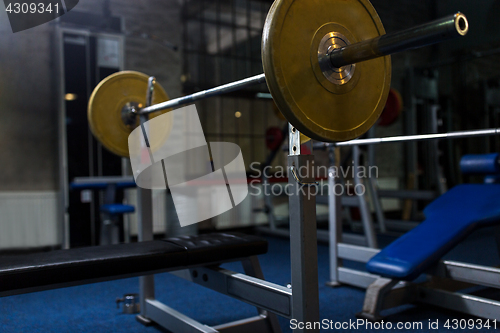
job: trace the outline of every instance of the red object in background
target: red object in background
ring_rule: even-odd
[[[390,89],[389,95],[387,100],[386,105],[382,113],[378,123],[379,126],[388,126],[396,122],[398,118],[401,113],[403,106],[403,101],[401,96],[399,92],[394,89]]]
[[[266,132],[266,144],[267,148],[273,151],[279,148],[281,145],[283,141],[283,136],[282,131],[280,128],[276,127],[270,127]]]
[[[301,154],[304,155],[311,155],[312,153],[309,147],[310,146],[306,144],[302,144],[301,147]]]

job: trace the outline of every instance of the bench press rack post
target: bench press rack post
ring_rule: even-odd
[[[329,153],[330,157],[331,165],[328,171],[328,190],[329,228],[329,241],[330,279],[326,284],[329,286],[334,287],[339,285],[338,266],[342,264],[341,259],[339,259],[337,244],[342,242],[342,229],[341,196],[337,196],[335,192],[338,167],[340,163],[335,155],[335,148],[331,148]]]
[[[378,244],[375,231],[374,225],[369,207],[364,195],[359,195],[355,193],[359,201],[359,208],[363,225],[364,232],[366,236],[367,242],[368,247],[373,248],[378,248]],[[358,145],[353,146],[354,170],[354,184],[355,188],[359,185],[363,185],[358,173],[360,166],[360,150]],[[335,193],[332,194],[335,195]]]
[[[288,158],[289,178],[289,188],[291,259],[291,277],[292,291],[288,288],[265,281],[257,257],[242,259],[245,274],[240,274],[220,268],[218,265],[192,268],[172,272],[172,274],[241,300],[257,307],[258,316],[210,328],[155,300],[154,289],[154,275],[140,277],[140,296],[141,312],[136,319],[146,326],[155,322],[168,329],[176,331],[213,332],[281,332],[276,314],[302,322],[319,322],[319,304],[315,195],[310,189],[318,185],[311,176],[313,175],[314,159],[313,155],[301,155],[300,146],[300,132],[289,124],[290,153]],[[139,241],[153,240],[152,207],[151,190],[139,189],[138,218],[139,234]],[[146,107],[151,105],[155,82],[154,77],[149,77]],[[148,121],[146,113],[142,113],[139,118],[141,128]],[[296,332],[307,332],[304,330],[296,330]]]
[[[153,215],[152,190],[138,187],[138,238],[138,242],[146,241],[150,241],[154,239],[153,226]],[[149,275],[139,277],[140,295],[140,313],[137,317],[137,320],[142,323],[147,325],[151,323],[146,312],[146,299],[155,299],[155,294],[154,275]],[[156,80],[154,77],[150,77],[148,81],[148,89],[146,95],[146,106],[150,106],[152,103],[152,99]],[[144,129],[144,125],[148,120],[147,115],[140,115],[140,126]]]
[[[289,198],[290,236],[292,293],[292,318],[300,322],[319,322],[319,305],[317,247],[316,204],[315,195],[311,195],[311,188],[317,186],[312,171],[314,160],[314,155],[302,155],[300,148],[300,132],[294,127],[289,124],[289,137],[288,176],[290,189]],[[295,332],[306,332],[304,328]],[[307,170],[304,176],[302,170]],[[307,330],[312,333],[317,330]]]

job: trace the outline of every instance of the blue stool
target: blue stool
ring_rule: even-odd
[[[75,178],[75,181],[69,186],[73,190],[99,190],[104,192],[104,204],[100,206],[101,219],[100,232],[99,231],[100,237],[99,245],[103,245],[118,244],[119,242],[120,216],[130,213],[133,213],[135,210],[134,206],[123,204],[115,203],[117,190],[120,190],[137,187],[133,179],[121,177],[88,177],[86,178]]]
[[[100,245],[104,245],[119,244],[119,219],[122,215],[135,212],[135,207],[130,205],[124,204],[105,204],[100,206],[100,211],[102,215],[102,222],[100,230]]]
[[[123,204],[105,204],[101,206],[100,210],[102,213],[106,213],[112,215],[119,215],[129,213],[133,213],[135,210],[134,206]]]

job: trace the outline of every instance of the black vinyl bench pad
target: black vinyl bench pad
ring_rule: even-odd
[[[235,233],[216,233],[197,236],[186,236],[161,240],[126,244],[91,247],[15,256],[0,256],[0,295],[9,295],[38,290],[48,289],[127,277],[143,275],[147,273],[180,269],[191,266],[231,261],[246,257],[267,253],[267,241],[259,237]]]

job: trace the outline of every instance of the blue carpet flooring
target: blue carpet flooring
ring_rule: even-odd
[[[124,294],[138,292],[138,278],[132,278],[115,281],[16,296],[0,298],[0,332],[165,332],[157,326],[145,327],[138,323],[133,315],[122,314],[115,304],[115,298]],[[205,324],[214,325],[256,315],[255,308],[240,302],[167,274],[156,275],[156,291],[157,299]],[[328,319],[337,322],[348,322],[356,319],[354,314],[362,309],[364,290],[346,286],[332,289],[324,285],[329,275],[327,245],[318,245],[319,258],[320,314],[322,319]],[[491,230],[484,231],[474,234],[450,253],[446,258],[484,264],[498,263],[498,256]],[[473,318],[457,313],[427,306],[405,306],[387,313],[386,321],[394,322],[423,322],[424,330],[403,330],[406,331],[430,331],[427,327],[429,320],[439,320],[439,332],[449,332],[443,325],[447,319]],[[289,240],[269,238],[269,253],[260,257],[262,267],[267,280],[284,285],[290,282]],[[280,318],[280,323],[284,332],[291,332],[290,324],[286,319]],[[232,270],[243,271],[239,263],[224,265]],[[380,330],[357,329],[352,331],[380,332]],[[347,263],[346,266],[362,268],[354,263]],[[496,330],[491,328],[476,331],[492,332]],[[391,240],[386,237],[380,240],[384,244]]]

